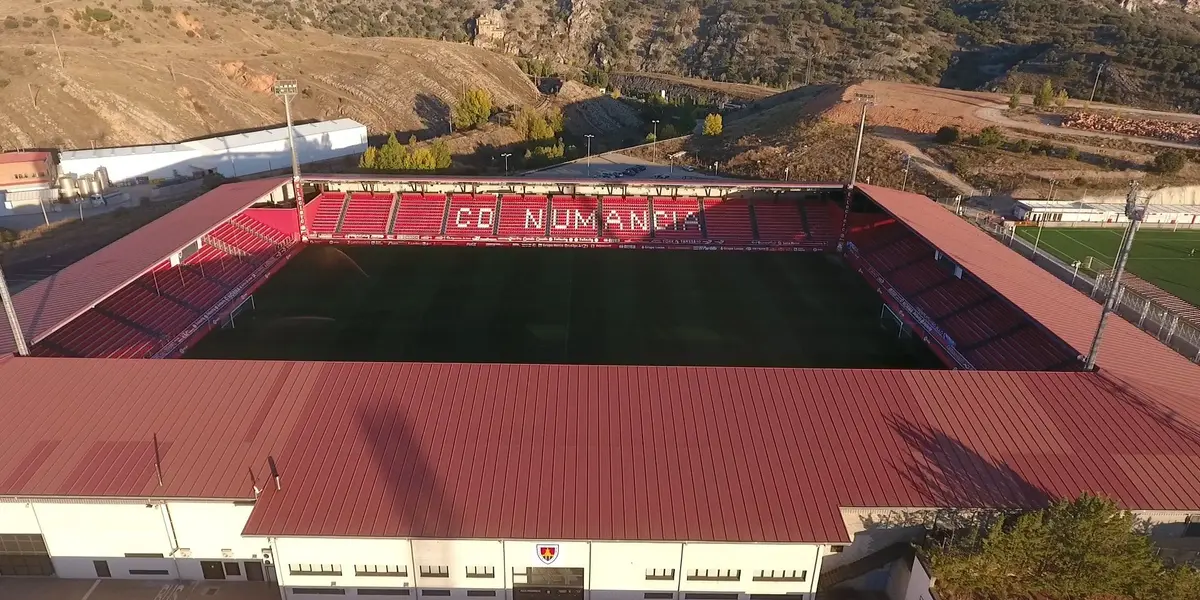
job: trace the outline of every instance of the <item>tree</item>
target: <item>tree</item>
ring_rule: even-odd
[[[1032,151],[1033,147],[1032,142],[1028,139],[1021,139],[1017,141],[1015,148],[1016,151],[1022,154],[1028,154]]]
[[[619,99],[621,96],[621,90],[618,88],[614,87],[610,92],[610,96],[614,99]]]
[[[1004,143],[1004,136],[998,128],[994,126],[984,127],[976,137],[974,141],[977,146],[985,148],[997,148]]]
[[[1061,108],[1065,107],[1069,98],[1066,88],[1060,89],[1054,99],[1054,103],[1057,107]]]
[[[598,68],[593,65],[584,70],[583,75],[583,82],[590,86],[600,88],[604,88],[608,86],[609,82],[609,76],[608,72]]]
[[[378,152],[376,148],[372,146],[369,146],[362,155],[359,162],[359,168],[366,169],[372,169],[376,168],[376,163]]]
[[[531,122],[529,132],[527,139],[530,141],[536,141],[552,139],[555,135],[553,128],[549,125],[545,119],[540,116],[536,116]]]
[[[1080,151],[1076,147],[1072,146],[1067,146],[1064,157],[1069,160],[1079,160],[1080,156]]]
[[[546,121],[555,134],[561,133],[564,129],[564,117],[560,109],[556,107],[551,107],[545,114]]]
[[[482,126],[489,121],[492,109],[492,98],[489,91],[479,88],[474,88],[467,91],[463,98],[456,103],[452,110],[452,123],[457,129],[464,130]]]
[[[402,164],[407,153],[405,148],[398,141],[394,133],[392,133],[386,142],[379,150],[376,156],[374,168],[384,170],[393,170],[402,168]]]
[[[722,134],[723,130],[723,120],[721,115],[716,113],[710,113],[705,117],[703,131],[703,135],[708,136],[718,136]]]
[[[1031,512],[955,534],[946,545],[933,548],[930,553],[930,566],[937,579],[936,585],[951,596],[987,599],[1040,597],[1053,598],[1128,598],[1132,600],[1179,600],[1196,597],[1200,590],[1200,576],[1191,568],[1166,570],[1154,554],[1150,540],[1135,531],[1135,517],[1108,499],[1085,494],[1074,500],[1060,501],[1045,509]]]
[[[937,132],[934,139],[937,143],[944,144],[953,144],[957,142],[961,139],[961,132],[957,127],[951,126],[942,126]]]
[[[665,124],[659,131],[660,139],[668,139],[676,137],[679,135],[676,129],[673,125],[669,124]]]
[[[1009,99],[1008,104],[1009,108],[1014,110],[1020,107],[1020,100],[1021,102],[1020,93],[1020,86],[1018,85],[1013,91]]]
[[[644,142],[648,143],[652,143],[657,141],[657,138],[653,132],[649,133],[647,133],[644,139]]]
[[[1039,90],[1035,94],[1033,100],[1034,106],[1038,108],[1046,108],[1050,107],[1054,99],[1055,94],[1052,81],[1050,79],[1046,79]]]
[[[431,152],[433,156],[434,163],[434,167],[439,170],[449,168],[452,163],[452,156],[448,147],[444,141],[440,140],[432,144]]]
[[[1166,150],[1156,155],[1153,161],[1152,166],[1154,171],[1161,174],[1173,175],[1181,171],[1186,164],[1187,160],[1186,156],[1182,152],[1175,150]]]

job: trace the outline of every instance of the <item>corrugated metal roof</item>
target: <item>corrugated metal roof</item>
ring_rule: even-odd
[[[156,220],[153,224],[139,229],[15,295],[13,299],[20,322],[28,341],[31,345],[143,274],[153,266],[286,182],[288,178],[270,178],[224,185],[180,207]],[[0,319],[0,355],[15,352],[15,345],[8,322]]]
[[[926,197],[875,186],[864,185],[860,188],[874,201],[966,269],[1041,323],[1084,356],[1089,351],[1101,311],[1099,304]],[[1200,400],[1200,368],[1122,318],[1109,318],[1097,364],[1112,377],[1140,387],[1176,413],[1193,414]]]
[[[1144,394],[1121,389],[1099,374],[1074,373],[440,364],[178,361],[10,358],[0,363],[1,409],[22,418],[0,420],[0,495],[252,498],[251,475],[265,490],[244,532],[249,535],[407,536],[415,537],[828,542],[847,538],[838,507],[939,507],[1028,506],[1086,490],[1109,494],[1131,509],[1200,510],[1200,441],[1194,413],[1168,415]],[[268,483],[267,456],[276,457],[283,490]],[[165,486],[157,487],[153,436],[158,436]]]
[[[62,151],[59,160],[69,161],[119,156],[197,150],[208,152],[217,152],[240,147],[287,139],[287,127],[278,127],[172,144],[162,144]],[[365,126],[351,119],[337,119],[333,120],[295,125],[295,132],[298,138],[360,128],[365,130]]]
[[[49,152],[32,151],[30,152],[18,151],[12,152],[0,153],[0,164],[19,163],[25,162],[44,161],[52,157]]]

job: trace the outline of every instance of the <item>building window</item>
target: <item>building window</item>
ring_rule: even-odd
[[[492,597],[496,596],[496,590],[467,590],[467,597]]]
[[[831,545],[830,548],[831,553],[838,554],[843,552],[846,546],[843,545]]]
[[[795,595],[783,594],[750,594],[750,600],[775,600],[787,598],[795,598]]]
[[[130,569],[129,572],[132,575],[168,575],[169,571],[165,569]]]
[[[410,596],[410,590],[406,588],[358,588],[357,592],[359,596]]]
[[[686,593],[684,596],[685,600],[738,600],[738,593]]]
[[[340,576],[342,573],[341,564],[311,564],[306,563],[302,564],[288,564],[290,575],[317,576],[315,575],[326,576]]]
[[[345,590],[341,588],[328,587],[330,588],[292,588],[292,594],[315,595],[345,595]]]
[[[395,565],[356,564],[354,567],[356,576],[379,576],[402,577],[408,577],[407,566]]]
[[[164,558],[164,555],[161,553],[126,553],[123,555],[127,558]]]
[[[421,596],[425,597],[428,596],[430,597],[435,596],[442,597],[451,596],[451,591],[447,589],[425,589],[420,592]]]
[[[224,568],[226,575],[231,576],[241,576],[240,563],[230,561],[232,562],[224,562]]]
[[[670,600],[674,598],[674,593],[670,592],[648,592],[644,593],[644,600]]]
[[[1185,525],[1182,537],[1200,537],[1200,514],[1194,514],[1186,516]]]
[[[467,578],[495,578],[495,572],[494,567],[475,566],[473,567],[466,567],[466,571],[465,574]]]
[[[769,581],[792,582],[802,582],[806,581],[807,570],[761,570],[751,579],[754,581]]]
[[[739,581],[741,576],[741,570],[723,569],[691,569],[686,579],[696,581]]]
[[[675,568],[669,569],[646,569],[645,574],[645,580],[658,580],[671,581],[675,579]]]
[[[420,567],[420,577],[430,577],[449,578],[449,573],[448,566],[432,566],[426,565]]]

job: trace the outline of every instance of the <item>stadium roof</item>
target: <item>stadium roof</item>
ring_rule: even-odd
[[[1099,304],[1015,252],[1004,249],[1002,244],[924,196],[875,186],[862,186],[863,191],[887,211],[1066,342],[1083,355],[1088,354],[1102,308]],[[1109,319],[1097,364],[1116,379],[1146,389],[1173,411],[1196,418],[1200,409],[1200,368],[1124,319],[1116,317]]]
[[[214,228],[237,212],[251,205],[287,181],[287,178],[270,178],[224,185],[182,206],[15,295],[13,301],[22,327],[30,345],[43,338],[139,277],[164,259]],[[15,345],[7,319],[0,320],[0,355],[15,352]]]
[[[0,421],[0,487],[2,496],[75,496],[253,498],[252,484],[264,488],[244,534],[472,538],[836,542],[848,539],[838,507],[937,507],[1028,506],[1086,490],[1107,493],[1132,509],[1200,509],[1200,437],[1190,418],[1168,417],[1145,395],[1115,386],[1101,374],[1079,373],[440,364],[8,358],[0,364],[7,413],[23,417]],[[267,456],[276,458],[282,490],[270,483]],[[157,485],[154,438],[162,464],[163,487]]]

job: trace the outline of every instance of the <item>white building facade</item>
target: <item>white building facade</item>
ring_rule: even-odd
[[[286,128],[275,128],[173,144],[64,151],[60,153],[59,173],[79,175],[92,173],[103,166],[113,182],[142,177],[153,179],[167,179],[192,176],[197,173],[216,172],[227,177],[238,177],[290,167],[291,161]],[[365,151],[367,144],[367,130],[365,125],[349,119],[338,119],[295,126],[297,157],[302,164],[358,155]]]
[[[816,589],[821,562],[830,547],[814,544],[537,540],[457,540],[290,537],[257,538],[240,534],[253,508],[253,502],[178,500],[165,501],[0,499],[0,571],[7,575],[91,578],[276,581],[283,597],[301,599],[329,596],[401,596],[429,598],[495,598],[517,600],[746,600],[783,595],[811,598]]]

